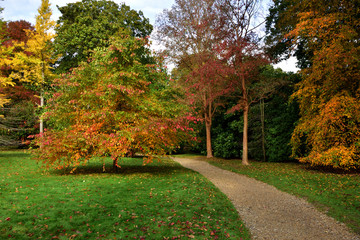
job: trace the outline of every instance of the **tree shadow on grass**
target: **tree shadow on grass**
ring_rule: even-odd
[[[50,174],[61,175],[89,175],[93,174],[116,175],[121,175],[125,176],[137,174],[148,174],[158,176],[167,175],[171,175],[175,173],[191,171],[178,165],[171,164],[155,165],[150,164],[142,166],[143,165],[126,164],[122,164],[120,168],[114,169],[111,164],[106,164],[104,172],[102,164],[93,164],[85,166],[80,166],[72,173],[69,172],[73,169],[69,168],[62,170],[52,170]]]
[[[304,169],[308,171],[312,171],[316,173],[332,174],[345,175],[359,175],[360,177],[360,169],[352,169],[346,170],[342,169],[338,169],[330,167],[322,166],[318,166],[304,165],[303,168]]]
[[[0,158],[22,158],[30,156],[22,150],[18,150],[20,151],[7,151],[1,152],[0,150]]]

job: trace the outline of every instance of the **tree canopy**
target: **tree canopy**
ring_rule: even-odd
[[[49,167],[61,168],[70,166],[75,168],[81,164],[86,164],[89,159],[96,156],[100,157],[111,156],[114,161],[114,166],[118,167],[117,160],[132,153],[138,153],[145,157],[145,161],[150,161],[155,157],[163,155],[178,145],[181,138],[180,132],[184,132],[188,130],[184,124],[185,118],[181,118],[184,108],[174,103],[175,96],[173,91],[167,86],[171,83],[166,73],[158,61],[144,62],[144,55],[149,55],[149,51],[146,47],[147,38],[138,38],[122,33],[110,39],[109,47],[97,48],[88,62],[84,62],[68,74],[64,74],[53,83],[57,90],[54,94],[47,109],[47,114],[50,129],[43,135],[38,136],[38,143],[41,147],[38,151],[38,157]]]
[[[177,77],[180,83],[186,90],[185,96],[187,104],[192,105],[196,110],[205,123],[206,129],[207,157],[213,157],[211,142],[211,128],[213,116],[218,107],[222,101],[221,97],[225,95],[227,90],[226,80],[225,82],[226,68],[224,62],[219,58],[217,49],[222,39],[217,30],[219,29],[218,25],[220,25],[217,9],[216,1],[212,0],[203,0],[199,1],[193,0],[177,0],[175,5],[169,10],[164,10],[157,20],[157,39],[163,43],[166,48],[165,52],[177,63]]]
[[[130,30],[133,37],[145,37],[150,35],[153,29],[148,19],[144,17],[142,12],[133,10],[128,6],[124,4],[119,5],[111,1],[105,0],[84,0],[80,2],[70,3],[65,6],[58,8],[62,15],[60,17],[56,28],[57,36],[54,41],[57,54],[63,55],[59,61],[57,69],[58,72],[65,72],[72,68],[77,67],[81,61],[86,61],[90,55],[91,51],[98,47],[103,47],[107,46],[109,38],[121,28],[126,28]]]
[[[300,161],[322,166],[328,166],[345,169],[356,168],[360,165],[359,151],[360,129],[360,104],[359,100],[360,82],[360,31],[359,27],[360,21],[358,9],[353,1],[332,1],[331,6],[325,1],[318,1],[308,0],[303,2],[301,10],[297,15],[297,23],[293,30],[287,34],[295,46],[299,43],[299,39],[306,39],[307,47],[312,54],[311,65],[301,70],[302,81],[298,83],[297,90],[293,95],[299,102],[301,118],[294,131],[292,139],[293,153]]]
[[[19,21],[14,21],[4,22],[2,25],[2,43],[0,49],[1,60],[0,61],[0,86],[0,129],[1,133],[0,140],[0,145],[12,145],[19,146],[21,143],[33,130],[35,119],[32,111],[33,105],[37,100],[34,96],[34,92],[25,88],[24,83],[14,78],[8,78],[14,69],[11,63],[14,55],[21,51],[25,50],[22,48],[16,48],[15,45],[26,43],[28,39],[27,32],[35,29],[29,22],[22,20]],[[8,84],[1,84],[1,82],[6,83]]]

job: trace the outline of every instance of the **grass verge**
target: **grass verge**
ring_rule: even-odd
[[[238,173],[243,174],[274,186],[282,191],[287,192],[306,199],[313,204],[320,210],[339,221],[344,223],[350,227],[355,233],[360,234],[360,173],[334,173],[317,169],[310,168],[305,165],[296,163],[251,162],[251,166],[243,166],[240,160],[227,160],[218,158],[206,159],[206,157],[193,155],[181,155],[177,157],[186,157],[195,158],[198,160],[206,161],[218,167]]]
[[[121,162],[122,167],[119,172],[102,172],[102,164],[95,161],[85,167],[79,168],[74,175],[56,171],[50,172],[43,172],[30,155],[23,152],[8,151],[0,153],[0,239],[24,239],[28,238],[61,239],[190,239],[250,239],[248,231],[239,218],[235,209],[226,196],[199,174],[181,167],[178,163],[169,160],[144,166],[141,159],[126,159]],[[112,163],[108,160],[106,167],[110,170]]]

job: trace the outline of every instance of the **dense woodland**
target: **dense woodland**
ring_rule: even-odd
[[[50,168],[70,168],[74,170],[94,157],[112,157],[115,169],[120,158],[137,155],[144,156],[145,163],[170,153],[190,152],[201,153],[208,157],[241,158],[244,165],[249,163],[249,159],[274,162],[297,161],[315,166],[347,170],[360,168],[360,10],[356,1],[344,0],[327,1],[323,0],[274,0],[263,24],[256,18],[264,13],[259,0],[177,0],[171,9],[165,9],[158,17],[154,27],[143,14],[124,4],[120,5],[108,0],[83,0],[58,8],[62,14],[57,23],[52,20],[49,0],[41,0],[35,26],[23,20],[10,21],[1,18],[0,76],[0,146],[32,147],[34,156]],[[280,69],[274,69],[273,64],[295,55],[299,73],[284,72]],[[153,53],[149,36],[153,33],[156,42],[165,48]],[[260,39],[259,28],[265,26],[266,36]],[[169,62],[176,66],[169,72],[166,67]]]

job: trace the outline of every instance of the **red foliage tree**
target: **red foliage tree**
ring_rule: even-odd
[[[30,30],[33,31],[35,27],[31,25],[31,23],[24,20],[19,20],[17,21],[11,21],[6,23],[6,35],[5,40],[2,45],[8,46],[12,46],[14,42],[27,42],[28,38],[26,31],[26,30]]]
[[[201,119],[205,122],[206,133],[207,158],[213,157],[211,142],[211,128],[213,116],[217,109],[222,103],[222,98],[228,91],[226,81],[226,63],[219,58],[218,46],[223,40],[221,35],[218,31],[220,22],[216,1],[212,0],[177,0],[175,5],[169,10],[165,10],[161,16],[157,19],[158,31],[158,38],[166,48],[165,52],[177,63],[177,77],[181,85],[185,88],[187,104],[191,105]]]
[[[238,103],[228,112],[242,110],[244,118],[243,133],[243,150],[242,163],[248,166],[248,117],[250,105],[264,97],[273,87],[270,83],[260,77],[260,68],[269,63],[269,61],[260,47],[256,35],[254,31],[257,26],[252,27],[255,16],[258,12],[259,2],[255,0],[220,0],[218,6],[221,23],[219,33],[223,37],[223,41],[220,46],[222,56],[228,64],[229,79],[232,90],[238,97]]]
[[[224,98],[231,90],[226,77],[228,74],[228,68],[226,63],[212,54],[204,53],[199,53],[183,58],[175,72],[175,76],[185,91],[185,102],[190,105],[200,118],[205,122],[206,136],[206,141],[207,157],[209,158],[213,157],[211,139],[211,129],[214,115],[219,107],[224,105]]]

